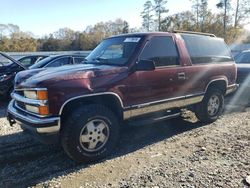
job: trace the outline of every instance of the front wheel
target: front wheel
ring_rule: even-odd
[[[214,88],[211,88],[205,95],[202,102],[196,105],[195,113],[198,119],[203,122],[205,123],[209,123],[213,122],[218,119],[221,114],[222,114],[224,107],[224,97],[223,93],[219,90]]]
[[[107,108],[101,105],[87,105],[77,109],[70,115],[68,119],[63,126],[61,135],[61,139],[62,145],[66,153],[74,160],[78,162],[90,162],[99,160],[105,157],[110,154],[113,150],[119,137],[119,128],[118,121],[114,114]]]

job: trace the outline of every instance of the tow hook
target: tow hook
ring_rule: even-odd
[[[9,114],[7,116],[7,120],[8,120],[11,127],[13,127],[13,126],[16,122],[14,119],[13,120]]]

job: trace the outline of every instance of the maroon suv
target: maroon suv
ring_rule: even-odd
[[[224,96],[234,91],[237,87],[235,83],[236,77],[236,65],[225,42],[211,34],[180,32],[172,33],[145,33],[121,35],[112,37],[105,40],[88,56],[83,64],[66,66],[58,68],[29,70],[18,73],[15,79],[15,89],[12,95],[13,99],[8,106],[8,118],[11,125],[17,122],[22,125],[22,128],[31,131],[48,142],[53,138],[59,138],[66,153],[74,160],[87,162],[103,158],[112,152],[118,139],[121,125],[127,125],[121,122],[139,125],[175,117],[180,114],[180,109],[188,107],[194,111],[200,121],[205,122],[215,121],[222,112],[224,105]]]

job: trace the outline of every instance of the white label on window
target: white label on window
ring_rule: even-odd
[[[129,37],[131,38],[127,38],[123,41],[126,42],[135,42],[135,43],[139,42],[141,38],[137,37]]]

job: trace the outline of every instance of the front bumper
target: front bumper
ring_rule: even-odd
[[[59,132],[60,128],[60,117],[37,117],[33,115],[28,114],[28,113],[21,110],[15,107],[15,103],[13,99],[9,104],[8,107],[7,114],[7,118],[9,121],[11,125],[16,123],[21,125],[24,124],[26,129],[28,129],[34,132],[41,134],[56,134]]]

